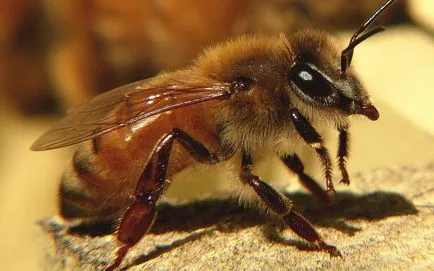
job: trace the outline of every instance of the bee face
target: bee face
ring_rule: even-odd
[[[307,115],[311,115],[311,118],[325,118],[338,121],[352,114],[362,114],[367,116],[372,119],[378,118],[375,108],[370,103],[368,94],[351,69],[348,70],[344,73],[341,72],[341,65],[340,52],[336,47],[337,42],[330,36],[325,33],[320,31],[309,30],[296,33],[286,44],[287,56],[286,64],[290,67],[287,73],[288,83],[288,92],[290,92],[291,99],[297,107]]]

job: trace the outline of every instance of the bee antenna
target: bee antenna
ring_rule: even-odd
[[[341,54],[341,75],[345,74],[346,70],[350,65],[352,60],[354,48],[359,44],[368,38],[376,34],[385,30],[385,27],[381,26],[374,28],[363,34],[364,31],[371,25],[380,14],[392,4],[396,0],[389,0],[381,6],[376,12],[365,21],[353,35],[349,43],[348,47],[343,50]],[[361,36],[358,35],[362,34]]]

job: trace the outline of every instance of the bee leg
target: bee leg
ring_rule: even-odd
[[[176,139],[189,153],[195,160],[201,163],[214,164],[221,161],[229,158],[233,154],[228,152],[222,153],[214,153],[210,151],[201,143],[193,138],[185,132],[183,130],[175,128],[172,132],[176,134]]]
[[[325,204],[331,204],[333,201],[329,194],[310,176],[304,173],[304,166],[302,162],[299,157],[295,154],[289,155],[281,158],[285,165],[292,171],[298,175],[299,179],[303,186],[307,189],[320,201]]]
[[[342,179],[340,182],[345,184],[348,185],[350,184],[349,175],[346,168],[346,161],[348,157],[349,141],[349,134],[347,130],[347,127],[343,128],[339,128],[339,136],[338,151],[337,155],[338,159],[338,165],[342,175]]]
[[[225,158],[220,157],[219,154],[212,153],[206,147],[183,131],[175,128],[161,139],[156,146],[152,154],[150,159],[138,181],[134,194],[134,201],[124,214],[119,227],[117,237],[122,246],[117,252],[117,256],[114,263],[105,269],[107,271],[113,270],[119,266],[130,248],[134,246],[151,228],[156,217],[157,209],[157,202],[163,193],[167,184],[166,175],[171,148],[175,139],[198,161],[204,163],[215,163]]]
[[[169,133],[162,138],[157,144],[149,161],[139,179],[134,194],[134,201],[125,213],[121,221],[117,234],[117,238],[121,245],[117,252],[117,256],[113,264],[105,269],[107,271],[113,270],[121,264],[129,249],[137,243],[142,237],[146,233],[150,230],[156,217],[157,202],[162,194],[167,183],[166,178],[166,172],[171,148],[175,137],[175,133]]]
[[[296,109],[292,109],[290,114],[293,122],[294,126],[299,134],[310,146],[314,148],[323,166],[326,180],[327,192],[335,192],[332,176],[332,166],[330,156],[328,151],[323,144],[323,140],[322,138],[315,129],[301,113]]]
[[[282,195],[269,185],[261,180],[259,177],[252,174],[252,163],[250,155],[244,151],[243,154],[241,172],[241,179],[252,188],[259,197],[273,212],[282,217],[286,224],[298,235],[309,242],[316,247],[327,252],[332,256],[342,256],[338,249],[334,246],[329,245],[325,243],[319,234],[308,221],[307,219],[297,212],[292,210],[293,206],[292,202],[287,198]]]

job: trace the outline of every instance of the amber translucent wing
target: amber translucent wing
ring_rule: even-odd
[[[149,80],[145,80],[127,85],[95,97],[89,102],[74,109],[63,119],[44,134],[32,145],[31,149],[37,151],[59,148],[75,144],[109,132],[131,124],[141,119],[170,110],[189,105],[208,101],[218,99],[228,98],[230,94],[230,85],[209,80],[189,80],[195,83],[188,83],[175,80],[170,80],[164,83],[153,86]]]

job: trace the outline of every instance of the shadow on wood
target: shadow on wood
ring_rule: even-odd
[[[173,233],[177,235],[176,239],[167,244],[155,245],[153,249],[139,254],[124,267],[126,269],[147,262],[173,250],[200,239],[204,236],[213,234],[217,232],[224,234],[236,233],[252,227],[259,227],[266,238],[271,242],[294,246],[300,250],[312,250],[306,242],[296,239],[285,237],[282,233],[285,228],[278,219],[263,215],[255,209],[240,207],[231,199],[209,199],[178,206],[167,204],[161,204],[158,218],[150,234],[143,239],[153,239]],[[324,206],[317,202],[312,196],[302,193],[286,194],[294,203],[295,208],[305,215],[313,224],[322,227],[333,228],[347,235],[352,236],[362,228],[350,225],[352,220],[363,220],[372,221],[379,220],[389,217],[416,214],[417,210],[414,205],[399,194],[390,192],[380,191],[364,195],[349,193],[337,193],[335,197],[336,203],[330,206]],[[62,252],[58,255],[74,253],[79,259],[91,257],[90,252],[106,247],[107,253],[113,251],[113,242],[109,246],[98,241],[112,231],[113,227],[109,225],[99,225],[69,228],[52,219],[48,219],[40,222],[46,232],[50,233],[57,247],[56,253]],[[102,260],[99,265],[106,265],[108,261]],[[108,253],[106,257],[97,257],[101,260],[109,258]]]

